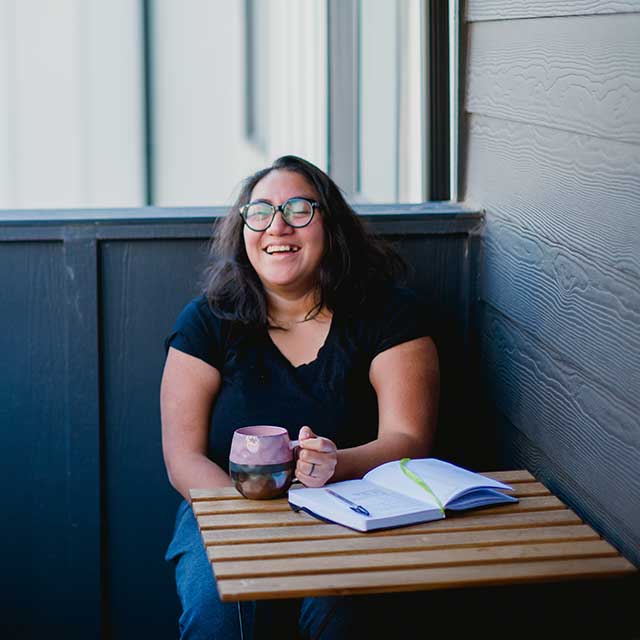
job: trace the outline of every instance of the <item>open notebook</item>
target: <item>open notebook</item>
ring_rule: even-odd
[[[502,492],[512,490],[511,486],[435,458],[394,461],[385,463],[371,470],[361,479],[328,484],[321,488],[290,488],[287,499],[294,510],[303,510],[321,519],[331,521],[359,531],[367,531],[400,526],[445,518],[446,510],[464,510],[500,503],[517,502],[517,498]]]

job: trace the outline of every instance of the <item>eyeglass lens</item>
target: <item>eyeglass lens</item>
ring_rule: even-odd
[[[297,227],[301,227],[307,225],[313,215],[313,205],[309,201],[299,198],[292,198],[283,205],[281,210],[283,218],[290,226]],[[244,218],[247,224],[251,229],[258,230],[264,230],[270,225],[275,214],[275,207],[267,203],[258,202],[258,203],[249,204],[244,211]]]

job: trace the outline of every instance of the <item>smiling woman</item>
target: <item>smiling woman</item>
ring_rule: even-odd
[[[184,498],[166,559],[175,563],[177,584],[183,607],[181,626],[183,637],[238,637],[237,609],[220,602],[211,570],[189,502],[189,489],[232,485],[227,470],[233,432],[241,426],[276,425],[286,428],[291,439],[301,441],[294,474],[305,486],[318,487],[334,481],[361,477],[370,469],[388,460],[427,455],[432,444],[437,414],[439,378],[437,353],[429,334],[427,312],[414,293],[397,285],[402,264],[398,256],[378,238],[370,236],[333,181],[325,173],[301,158],[286,155],[244,181],[239,197],[223,221],[214,239],[204,294],[186,306],[166,341],[167,355],[161,390],[163,449],[169,480]],[[361,618],[363,601],[358,605],[347,599],[308,598],[302,602],[288,601],[277,606],[288,608],[287,620],[294,620],[305,637],[348,637],[353,620]],[[407,623],[411,606],[407,598],[392,605],[406,607],[400,617]],[[391,600],[377,599],[376,612],[388,611]],[[267,617],[275,615],[272,602],[255,605],[268,608]],[[244,611],[251,625],[251,611]]]

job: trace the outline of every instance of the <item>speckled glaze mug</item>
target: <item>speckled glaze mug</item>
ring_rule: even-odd
[[[232,440],[229,461],[229,472],[236,488],[241,494],[250,499],[268,499],[280,497],[286,493],[293,481],[295,466],[294,451],[298,444],[298,440],[291,440],[286,429],[281,427],[265,425],[243,427],[235,430]]]

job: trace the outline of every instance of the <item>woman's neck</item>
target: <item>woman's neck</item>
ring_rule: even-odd
[[[316,291],[308,292],[302,295],[291,295],[289,296],[269,291],[267,294],[269,319],[277,326],[285,328],[294,324],[305,321],[310,313],[317,307],[318,296]]]

